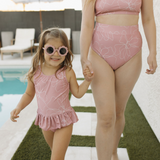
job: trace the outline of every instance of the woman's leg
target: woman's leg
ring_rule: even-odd
[[[118,69],[115,72],[115,86],[116,104],[116,122],[115,129],[114,142],[114,146],[112,160],[118,160],[117,151],[118,144],[122,133],[124,128],[125,122],[124,112],[126,107],[127,102],[129,98],[133,88],[139,76],[140,75],[142,62],[141,61],[141,51],[140,51],[132,58],[126,63]]]
[[[49,130],[49,131],[42,130],[42,132],[46,141],[52,151],[52,146],[54,134],[55,133]]]
[[[90,48],[89,59],[91,61],[94,73],[94,77],[91,84],[93,94],[96,106],[97,113],[97,117],[96,138],[96,146],[97,150],[98,160],[111,160],[111,158],[113,150],[113,135],[115,124],[116,117],[115,108],[115,76],[113,70],[104,59],[103,59],[96,53],[91,49]]]
[[[73,124],[72,124],[68,126],[57,130],[55,131],[53,140],[52,151],[51,160],[64,160],[65,154],[67,149],[70,142],[71,137],[72,133]]]

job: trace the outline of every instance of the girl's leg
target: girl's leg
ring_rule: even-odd
[[[134,86],[139,76],[140,75],[142,62],[141,61],[141,51],[138,53],[125,64],[115,71],[115,81],[116,107],[116,122],[115,129],[114,142],[114,146],[112,160],[118,160],[117,149],[120,138],[124,128],[125,122],[124,112],[126,107],[127,102]]]
[[[52,146],[53,142],[54,132],[50,131],[51,130],[48,131],[42,130],[42,132],[46,141],[52,151]]]
[[[115,110],[115,75],[112,68],[109,66],[107,62],[91,49],[90,48],[89,60],[91,61],[94,72],[94,78],[92,81],[91,85],[94,98],[96,106],[97,113],[97,117],[96,138],[96,144],[98,160],[111,160],[111,158],[113,150],[113,136],[115,124],[116,115]]]
[[[52,151],[51,160],[64,160],[65,155],[68,145],[69,145],[72,133],[73,124],[72,124],[68,126],[57,130],[55,131],[53,140]]]

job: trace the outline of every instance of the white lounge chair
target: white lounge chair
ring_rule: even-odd
[[[64,31],[67,36],[67,37],[69,41],[70,48],[72,49],[71,36],[71,29],[69,28],[58,28]]]
[[[71,29],[69,28],[58,28],[64,31],[67,36],[67,37],[70,42],[71,38]]]
[[[1,58],[3,61],[3,53],[11,53],[13,56],[13,53],[20,53],[21,55],[21,59],[23,59],[23,52],[30,50],[31,50],[31,56],[32,54],[32,50],[34,42],[35,33],[35,29],[33,28],[18,28],[16,29],[15,40],[15,44],[13,45],[3,47],[0,49],[1,51]]]

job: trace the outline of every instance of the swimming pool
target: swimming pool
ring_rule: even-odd
[[[27,81],[25,78],[25,76],[29,69],[29,67],[17,67],[19,68],[11,67],[6,67],[8,68],[1,67],[0,70],[0,129],[6,121],[10,118],[10,113],[17,105],[19,101],[26,89],[27,85]]]

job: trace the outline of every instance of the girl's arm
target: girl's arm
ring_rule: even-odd
[[[153,8],[153,0],[143,0],[142,3],[141,13],[142,17],[142,22],[144,30],[145,35],[147,40],[148,46],[150,53],[147,59],[148,64],[150,69],[147,69],[146,72],[148,74],[153,74],[156,70],[157,66],[156,55],[157,54],[156,49],[156,29],[154,17]]]
[[[91,81],[84,80],[82,84],[80,85],[79,86],[76,79],[75,72],[72,70],[74,69],[69,69],[71,70],[67,70],[67,79],[69,82],[70,86],[70,90],[73,95],[77,98],[80,98],[86,93],[91,82]],[[85,70],[85,74],[88,74],[88,71]]]
[[[90,67],[89,68],[92,74],[93,72],[92,66],[90,62],[89,60],[88,62],[88,56],[89,48],[91,43],[92,37],[94,26],[94,19],[95,15],[94,11],[95,1],[97,0],[82,0],[82,16],[81,29],[80,42],[81,62],[83,70],[83,72],[86,67]],[[90,80],[89,77],[84,77],[89,80]]]
[[[11,113],[11,117],[10,117],[13,122],[18,122],[14,119],[19,117],[18,115],[20,112],[22,110],[31,102],[34,97],[35,93],[35,89],[34,85],[32,81],[28,79],[28,83],[27,88],[25,92],[19,102],[17,106]]]

